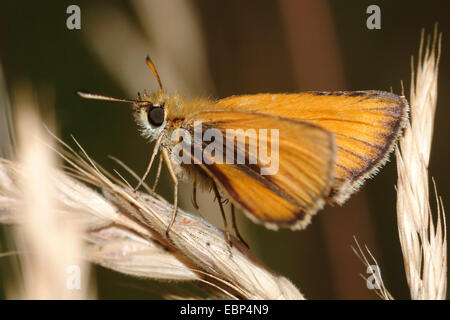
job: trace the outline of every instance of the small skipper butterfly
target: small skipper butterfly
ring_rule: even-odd
[[[408,104],[405,98],[388,92],[371,91],[310,92],[287,94],[261,94],[233,96],[219,100],[199,99],[187,101],[176,95],[169,95],[164,89],[156,69],[148,56],[146,62],[159,84],[159,90],[150,95],[139,95],[136,100],[119,99],[81,91],[77,92],[82,98],[132,103],[134,117],[141,129],[143,136],[156,141],[155,147],[147,169],[136,189],[140,187],[148,174],[157,154],[161,152],[155,189],[163,160],[167,166],[174,184],[174,208],[172,220],[167,229],[168,232],[175,219],[177,208],[178,178],[186,177],[194,182],[194,193],[198,182],[204,187],[210,187],[216,195],[226,227],[226,220],[219,189],[232,203],[232,219],[235,227],[234,205],[243,210],[250,219],[271,229],[282,227],[297,229],[303,228],[309,223],[311,216],[326,204],[341,204],[385,163],[407,119]]]

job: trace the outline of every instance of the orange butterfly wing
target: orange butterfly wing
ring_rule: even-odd
[[[252,112],[232,111],[205,111],[196,113],[186,119],[185,126],[191,128],[194,120],[203,122],[203,130],[213,128],[219,130],[225,138],[228,130],[244,130],[234,132],[236,140],[233,145],[225,142],[226,148],[223,155],[230,150],[234,152],[235,158],[232,165],[225,163],[214,154],[210,154],[208,159],[203,159],[199,165],[221,188],[233,203],[245,211],[253,221],[261,223],[270,228],[281,226],[297,229],[306,226],[312,214],[323,206],[325,196],[329,194],[333,179],[335,157],[334,138],[330,133],[315,125],[296,120]],[[266,136],[259,134],[255,140],[249,139],[243,148],[238,146],[237,140],[246,137],[245,132],[248,128],[259,132],[260,129],[278,129],[278,152],[271,148],[275,135],[269,130]],[[261,168],[271,165],[266,163],[260,153],[260,148],[251,148],[261,144],[268,146],[268,157],[278,156],[278,169],[270,175],[261,175]],[[235,161],[239,154],[245,158],[245,163],[240,164]],[[256,163],[250,164],[249,158],[257,159]],[[185,151],[191,153],[190,149],[186,147]],[[253,150],[257,150],[259,154],[254,154]],[[209,166],[205,160],[209,160]]]
[[[391,93],[378,91],[355,91],[353,92],[308,92],[296,94],[261,94],[229,97],[218,101],[213,107],[221,110],[252,111],[299,120],[315,124],[334,134],[337,147],[337,159],[335,165],[335,180],[330,197],[332,201],[342,204],[362,183],[364,179],[371,176],[385,162],[395,143],[407,118],[408,105],[406,99]]]

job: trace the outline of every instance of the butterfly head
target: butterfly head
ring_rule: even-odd
[[[139,125],[141,133],[144,137],[153,140],[157,138],[165,128],[167,121],[167,107],[170,102],[168,96],[164,91],[160,90],[149,96],[145,93],[142,97],[139,93],[138,98],[133,105],[133,115],[136,122]]]

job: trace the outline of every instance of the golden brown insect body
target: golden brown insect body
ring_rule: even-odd
[[[342,204],[369,177],[375,173],[386,160],[393,148],[407,117],[408,102],[402,97],[382,91],[313,92],[286,94],[265,94],[234,96],[220,100],[196,99],[189,101],[175,95],[169,95],[160,85],[160,90],[150,95],[139,96],[137,100],[116,99],[87,93],[80,93],[84,98],[129,102],[133,103],[135,119],[144,137],[157,142],[145,178],[156,155],[160,150],[175,184],[175,211],[177,206],[177,188],[178,178],[185,178],[212,188],[218,198],[220,189],[233,204],[240,208],[254,221],[273,229],[280,227],[298,229],[307,225],[312,215],[323,206],[325,202]],[[196,140],[196,123],[202,123],[200,134],[207,134],[208,129],[215,133],[214,142],[222,142],[226,155],[233,154],[226,162],[217,148],[213,153],[206,152],[210,146],[203,140]],[[189,138],[187,143],[181,136],[173,134],[180,129],[184,130]],[[159,76],[149,58],[147,62],[160,84]],[[268,146],[268,152],[261,154],[262,146]],[[269,175],[267,168],[271,169],[276,159],[276,165]],[[180,162],[180,149],[184,159],[189,161]],[[227,140],[229,132],[233,133],[232,139]],[[235,141],[246,141],[241,146]],[[223,208],[219,200],[223,216]]]

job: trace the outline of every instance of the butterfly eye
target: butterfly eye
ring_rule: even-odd
[[[150,107],[148,111],[148,120],[151,125],[158,127],[163,124],[164,120],[164,109],[161,107]]]

